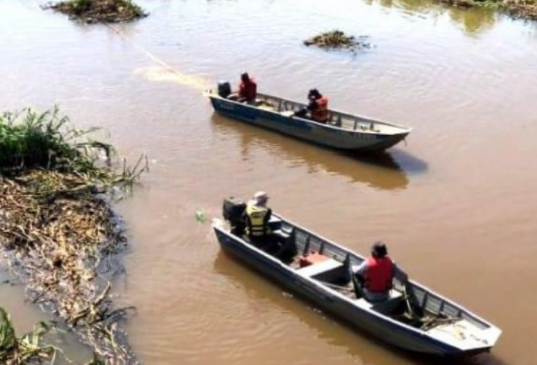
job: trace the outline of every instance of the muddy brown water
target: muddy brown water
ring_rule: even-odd
[[[132,343],[146,364],[318,364],[437,364],[435,360],[412,356],[391,349],[349,329],[294,298],[220,252],[208,222],[198,223],[194,212],[202,208],[210,218],[220,216],[222,198],[231,195],[247,197],[260,188],[269,192],[273,208],[287,217],[363,254],[374,240],[381,239],[388,243],[392,255],[416,280],[470,308],[505,331],[492,355],[471,360],[478,365],[533,365],[537,321],[536,258],[537,250],[537,115],[537,32],[535,24],[515,21],[488,11],[450,9],[424,1],[223,1],[141,1],[152,16],[131,25],[86,26],[70,22],[65,17],[40,10],[36,1],[4,0],[0,2],[0,105],[2,110],[32,106],[43,109],[58,103],[79,127],[101,126],[105,137],[133,160],[142,152],[149,154],[151,171],[133,197],[120,203],[118,209],[128,223],[133,248],[126,258],[127,274],[115,284],[120,303],[135,304],[139,310],[128,326]],[[261,91],[302,100],[310,87],[317,87],[329,96],[332,107],[414,127],[407,141],[374,160],[323,149],[215,115],[201,92],[220,79],[235,81],[244,69],[257,76]],[[363,53],[325,52],[302,46],[302,39],[335,27],[355,35],[368,35],[373,47]],[[23,304],[21,288],[0,285],[0,299],[24,329],[41,316],[36,308]],[[172,73],[160,60],[179,71]]]

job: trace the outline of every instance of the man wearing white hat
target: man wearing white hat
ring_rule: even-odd
[[[247,233],[251,242],[257,245],[261,245],[265,244],[271,233],[268,224],[272,213],[271,209],[266,206],[269,198],[266,192],[258,191],[255,194],[252,200],[247,203],[246,212]]]

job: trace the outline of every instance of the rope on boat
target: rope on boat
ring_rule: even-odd
[[[203,91],[207,90],[210,86],[211,83],[206,79],[201,77],[192,76],[184,74],[175,67],[152,53],[140,44],[136,42],[130,37],[121,30],[110,24],[105,25],[144,54],[150,59],[161,66],[166,70],[172,73],[177,77],[175,81],[177,81],[183,85],[190,86]]]

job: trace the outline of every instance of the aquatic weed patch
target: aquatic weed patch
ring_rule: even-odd
[[[67,15],[72,19],[79,20],[89,23],[110,23],[127,22],[142,18],[148,15],[142,8],[130,0],[69,0],[56,3],[46,4],[44,8],[54,10]]]
[[[137,362],[119,325],[131,308],[115,308],[109,294],[114,276],[123,271],[119,257],[127,244],[121,221],[111,208],[110,199],[112,191],[130,189],[145,168],[142,159],[132,168],[115,169],[109,163],[114,155],[113,146],[86,138],[88,131],[80,131],[68,126],[68,120],[55,111],[40,113],[29,110],[13,113],[5,113],[0,116],[0,151],[4,151],[0,160],[0,248],[4,261],[24,283],[32,301],[53,313],[99,356],[114,364],[132,364]]]
[[[357,38],[356,37],[347,35],[343,32],[339,30],[333,30],[331,31],[325,32],[308,39],[304,41],[305,46],[309,46],[314,45],[326,49],[342,49],[357,50],[365,48],[370,48],[370,44],[366,41],[367,37],[364,36]]]

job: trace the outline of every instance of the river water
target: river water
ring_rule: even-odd
[[[493,353],[471,361],[488,365],[534,365],[537,315],[536,267],[537,209],[537,113],[537,25],[518,21],[484,10],[459,10],[414,0],[388,1],[353,0],[315,1],[254,0],[248,1],[156,0],[139,2],[152,15],[136,23],[111,27],[81,25],[68,21],[66,17],[40,9],[36,0],[0,0],[0,106],[2,110],[32,106],[43,110],[58,103],[78,127],[102,126],[101,135],[134,162],[141,153],[148,153],[151,170],[133,196],[117,205],[128,225],[132,248],[126,259],[127,275],[115,284],[120,303],[137,305],[138,313],[127,326],[136,352],[146,364],[393,364],[434,364],[438,362],[398,352],[351,330],[288,294],[220,252],[209,223],[196,222],[195,212],[202,208],[209,218],[220,216],[222,199],[229,194],[247,198],[257,190],[269,191],[272,208],[289,218],[364,254],[378,238],[387,242],[392,256],[418,281],[464,305],[502,328],[504,333]],[[260,90],[292,99],[304,99],[309,88],[316,87],[329,96],[331,107],[414,127],[408,140],[375,159],[343,155],[215,115],[202,92],[224,78],[235,83],[244,69],[257,77]],[[304,39],[332,28],[367,37],[372,47],[362,52],[325,52],[301,45]],[[23,329],[40,316],[35,308],[22,304],[22,288],[1,285],[0,298]]]

